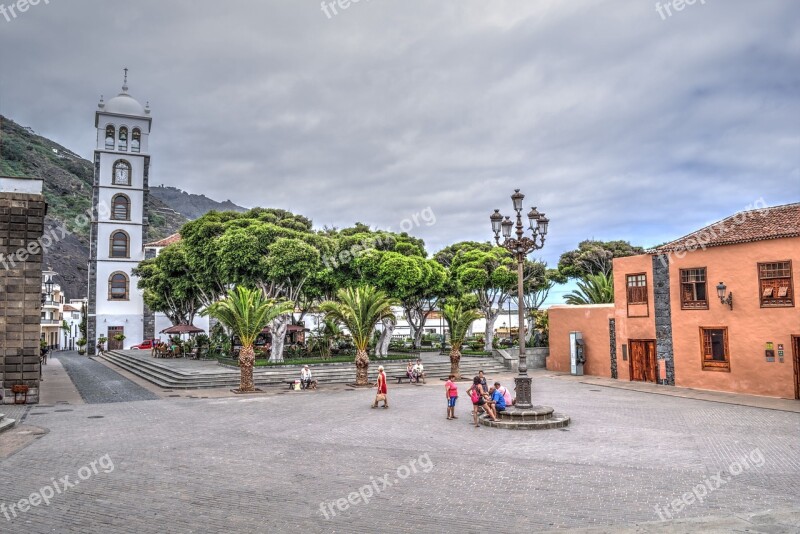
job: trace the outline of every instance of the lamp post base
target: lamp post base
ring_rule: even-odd
[[[519,409],[530,409],[532,406],[532,378],[526,375],[519,376],[515,377],[516,391],[516,398],[515,407]]]

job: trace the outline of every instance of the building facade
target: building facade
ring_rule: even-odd
[[[800,207],[800,203],[739,213],[644,254],[614,260],[615,305],[576,314],[559,308],[551,309],[551,370],[564,370],[564,360],[569,361],[568,347],[564,347],[564,333],[570,331],[592,331],[592,343],[586,342],[587,373],[627,380],[635,380],[686,387],[795,399],[800,399],[800,308],[797,300],[795,271],[800,263]]]
[[[95,125],[97,136],[94,158],[93,217],[91,229],[90,260],[89,264],[88,345],[89,354],[94,354],[98,338],[102,336],[108,337],[108,349],[121,349],[154,336],[145,326],[145,306],[132,271],[145,257],[144,250],[148,225],[147,205],[150,161],[149,140],[152,122],[149,106],[143,106],[128,93],[127,75],[121,93],[106,103],[102,97],[95,115]],[[124,341],[117,340],[124,335]]]
[[[0,257],[2,261],[0,272],[0,403],[15,403],[14,389],[25,388],[27,403],[38,403],[40,379],[40,339],[42,257],[43,253],[40,241],[47,207],[42,191],[42,180],[0,177]]]
[[[42,296],[41,325],[41,339],[49,349],[54,350],[61,348],[60,342],[63,320],[63,308],[65,299],[60,285],[54,282],[54,278],[58,274],[48,268],[42,272],[41,292]]]

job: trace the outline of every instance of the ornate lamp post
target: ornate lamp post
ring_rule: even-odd
[[[525,346],[525,336],[524,274],[523,270],[527,255],[536,250],[543,248],[548,228],[549,220],[534,207],[527,215],[531,237],[526,236],[526,229],[523,223],[523,201],[525,197],[518,188],[511,197],[516,215],[516,224],[507,216],[503,216],[497,209],[490,217],[496,243],[511,252],[517,260],[518,266],[518,316],[519,324],[518,328],[519,350],[519,376],[515,377],[516,389],[516,407],[520,409],[528,409],[532,407],[531,394],[531,379],[527,374],[527,362]],[[512,232],[515,228],[516,237],[512,237]],[[501,243],[501,232],[503,239]]]

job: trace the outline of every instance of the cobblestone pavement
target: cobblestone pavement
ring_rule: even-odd
[[[28,419],[50,432],[1,463],[0,505],[14,503],[68,475],[77,485],[8,521],[0,514],[0,532],[160,533],[297,532],[477,532],[482,530],[527,532],[604,526],[609,531],[659,519],[656,506],[663,510],[694,487],[721,480],[702,500],[672,513],[676,519],[743,516],[773,510],[787,510],[796,523],[788,529],[771,525],[769,533],[797,531],[800,464],[800,418],[798,414],[641,393],[540,377],[534,381],[534,400],[570,415],[574,423],[565,431],[516,432],[471,426],[463,383],[455,421],[446,421],[442,384],[390,388],[390,409],[369,409],[373,392],[362,390],[275,393],[268,396],[72,405],[66,413],[55,407],[35,407]],[[113,462],[113,471],[82,469],[105,455]],[[372,493],[368,503],[352,492]]]
[[[158,399],[159,397],[117,373],[113,370],[86,356],[81,356],[76,352],[53,352],[53,358],[59,360],[85,402],[91,404],[96,404]]]

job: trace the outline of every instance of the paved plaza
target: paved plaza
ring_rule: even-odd
[[[573,417],[571,426],[563,430],[525,432],[472,427],[462,382],[456,421],[446,421],[442,384],[392,386],[389,409],[370,409],[372,391],[323,386],[318,392],[293,392],[275,388],[262,396],[242,397],[219,391],[202,391],[203,398],[171,398],[169,392],[152,396],[155,400],[4,407],[6,413],[23,421],[13,432],[36,436],[27,446],[0,461],[0,505],[8,506],[39,492],[49,500],[8,520],[0,514],[0,532],[162,533],[219,532],[525,532],[595,528],[599,531],[679,532],[743,530],[742,524],[756,532],[797,532],[800,527],[800,414],[631,391],[536,375],[533,398]],[[703,497],[677,511],[671,503],[694,490]],[[61,361],[74,378],[77,369],[68,358]]]

